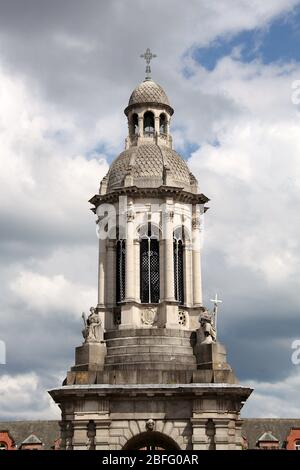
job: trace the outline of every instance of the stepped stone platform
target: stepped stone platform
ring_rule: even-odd
[[[111,331],[105,334],[107,353],[104,366],[105,370],[131,369],[174,370],[196,370],[196,358],[193,353],[191,331],[165,329],[161,328],[155,329],[144,329]]]
[[[104,335],[104,344],[85,344],[77,348],[75,364],[68,373],[64,385],[89,384],[111,384],[115,385],[136,384],[179,384],[202,383],[236,383],[236,379],[230,367],[226,361],[226,351],[220,343],[208,344],[198,344],[195,332],[187,330],[183,330],[159,328],[143,328],[139,329],[117,330],[108,331]],[[91,357],[94,359],[86,364],[86,357]],[[97,357],[97,347],[99,351]]]

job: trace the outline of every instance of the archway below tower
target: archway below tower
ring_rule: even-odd
[[[176,442],[168,436],[158,432],[154,431],[147,431],[149,432],[144,432],[137,435],[131,438],[124,446],[122,450],[143,450],[147,451],[152,450],[168,450],[166,451],[180,450],[180,448]]]

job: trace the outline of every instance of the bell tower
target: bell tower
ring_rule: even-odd
[[[181,156],[173,149],[170,122],[174,111],[163,88],[151,79],[150,61],[155,56],[148,48],[142,56],[146,61],[146,78],[133,91],[124,112],[128,121],[128,134],[123,152],[113,161],[107,174],[100,183],[100,190],[90,201],[97,219],[99,245],[98,268],[98,301],[88,317],[84,317],[83,344],[76,348],[75,363],[68,373],[62,387],[49,391],[62,410],[61,431],[62,447],[66,449],[199,449],[241,449],[241,423],[239,411],[252,390],[239,385],[227,361],[225,347],[219,343],[216,328],[217,299],[212,313],[203,305],[201,275],[201,235],[203,219],[208,199],[200,190],[196,179]]]

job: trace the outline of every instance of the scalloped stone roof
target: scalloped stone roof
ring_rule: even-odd
[[[174,186],[182,187],[188,189],[190,186],[191,176],[187,164],[177,152],[170,148],[166,147],[161,147],[153,143],[148,143],[135,147],[131,147],[120,154],[112,163],[108,173],[108,191],[124,186],[124,180],[126,175],[131,176],[133,180],[132,184],[138,187],[158,187],[163,185],[164,173],[167,168],[169,170]]]
[[[141,103],[157,103],[165,105],[170,106],[168,98],[165,92],[161,86],[156,83],[151,79],[149,79],[142,82],[135,88],[130,97],[129,101],[128,106]]]

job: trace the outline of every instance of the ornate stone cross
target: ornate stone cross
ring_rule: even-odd
[[[146,80],[152,79],[151,78],[151,70],[150,63],[153,58],[157,57],[157,55],[152,53],[149,48],[147,48],[145,53],[140,55],[140,57],[145,59],[147,65],[146,66]]]
[[[216,337],[217,335],[217,320],[218,304],[223,302],[219,299],[218,298],[217,294],[215,294],[215,298],[214,299],[210,299],[211,302],[213,302],[214,306],[213,312],[214,316],[214,325],[216,332]]]

